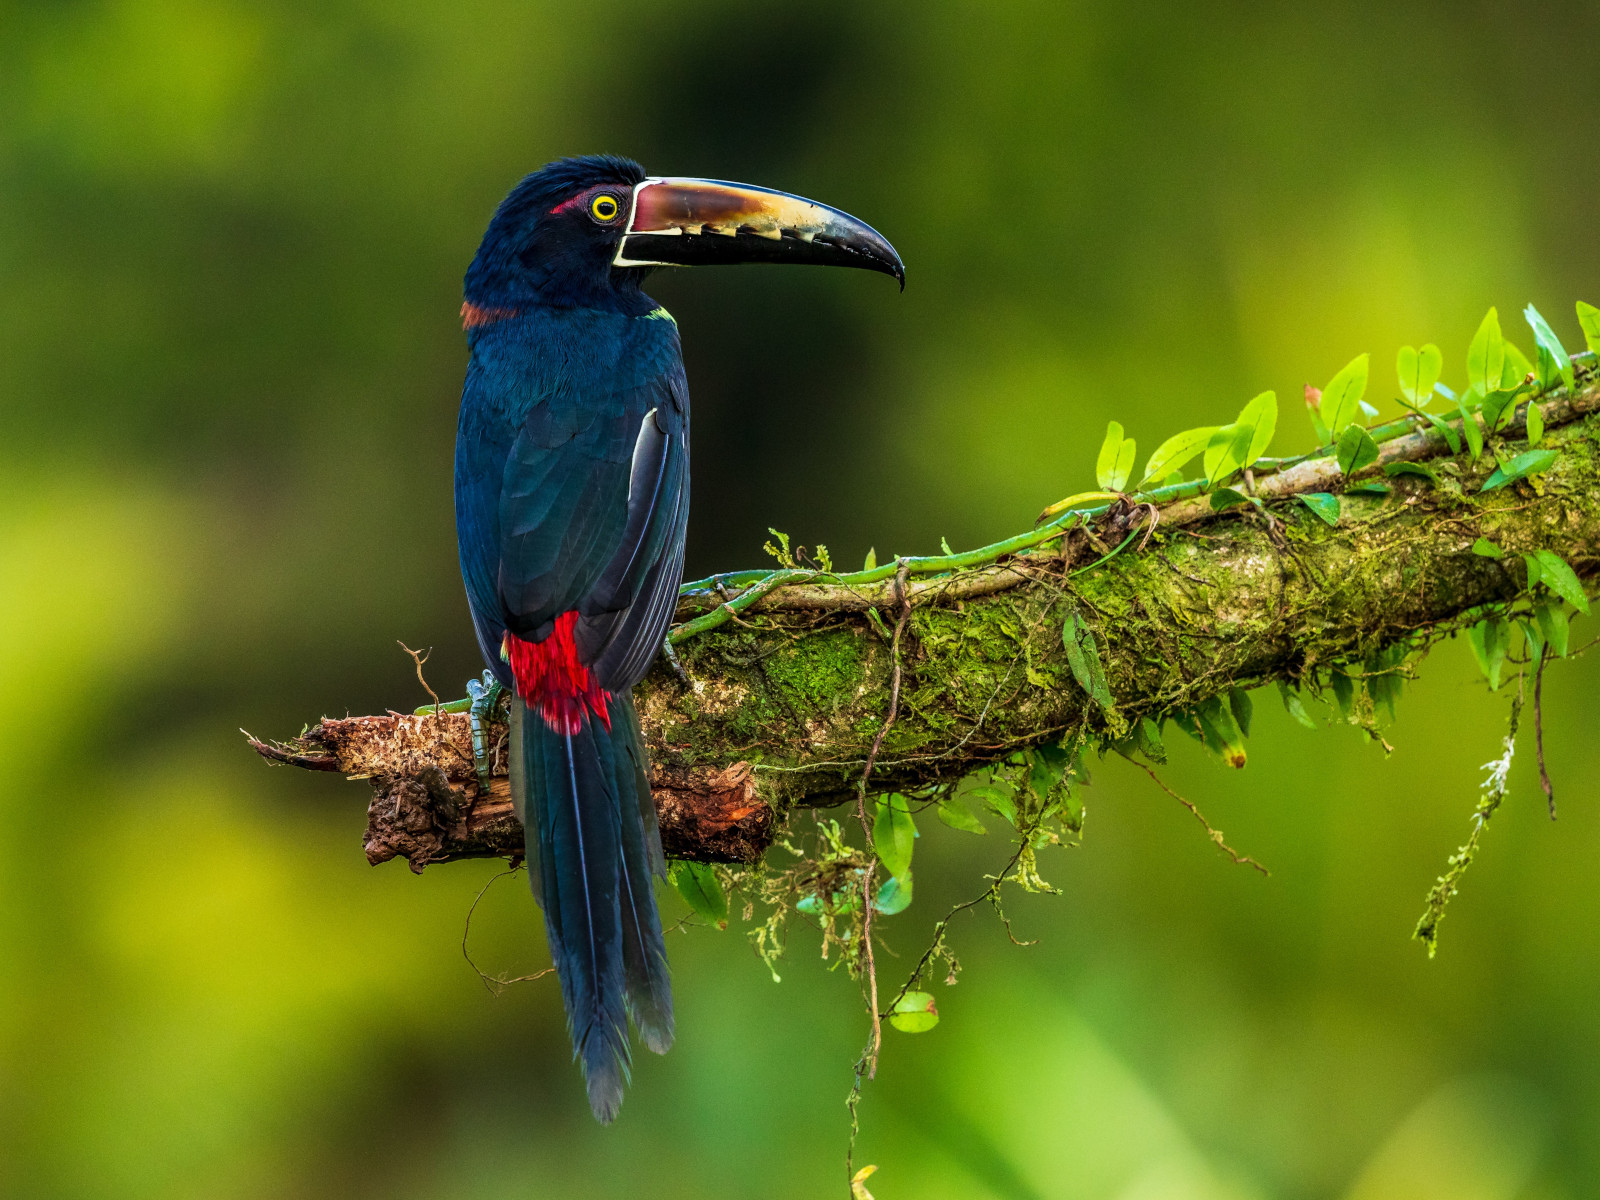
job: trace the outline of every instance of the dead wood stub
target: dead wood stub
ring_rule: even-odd
[[[505,725],[490,727],[494,774],[487,794],[481,789],[472,765],[470,721],[461,713],[391,715],[324,720],[301,736],[284,743],[249,742],[267,760],[372,781],[364,848],[371,864],[403,857],[419,873],[429,864],[476,857],[521,857],[524,845],[523,828],[514,811],[505,774]],[[653,767],[651,783],[666,857],[709,862],[750,863],[758,861],[774,837],[772,807],[758,797],[749,764],[740,762],[724,768]]]

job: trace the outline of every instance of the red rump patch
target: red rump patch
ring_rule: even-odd
[[[519,315],[519,310],[506,308],[486,308],[475,305],[470,302],[462,302],[461,315],[464,330],[486,325]]]
[[[578,613],[571,611],[557,617],[551,634],[541,642],[530,642],[508,632],[505,637],[504,646],[514,675],[517,693],[528,705],[537,707],[547,725],[558,732],[572,734],[578,733],[591,713],[610,729],[608,703],[611,694],[597,685],[589,668],[578,661],[573,632]]]

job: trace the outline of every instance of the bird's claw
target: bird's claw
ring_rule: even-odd
[[[471,702],[468,711],[471,733],[474,767],[482,793],[488,794],[492,772],[492,759],[488,730],[505,689],[490,670],[485,670],[481,679],[470,680],[465,687]]]

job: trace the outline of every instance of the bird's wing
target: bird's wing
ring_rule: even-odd
[[[601,687],[618,691],[641,679],[657,651],[673,610],[681,571],[688,496],[688,393],[673,329],[667,341],[657,335],[622,349],[616,368],[582,389],[561,386],[530,405],[505,456],[496,508],[499,558],[494,585],[503,626],[522,637],[539,640],[557,615],[577,609],[581,617],[576,632],[580,659],[593,667]]]
[[[576,635],[581,659],[591,664],[600,685],[610,691],[626,690],[643,678],[655,657],[674,612],[682,571],[689,498],[687,385],[680,366],[664,378],[665,393],[641,421],[630,472],[626,523],[618,549],[581,607]]]

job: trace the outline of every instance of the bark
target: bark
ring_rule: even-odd
[[[1481,493],[1495,460],[1452,456],[1441,434],[1420,431],[1383,443],[1380,463],[1346,480],[1331,459],[1310,460],[1253,482],[1262,510],[1243,504],[1215,513],[1206,497],[1157,506],[1118,503],[1088,526],[994,563],[928,578],[896,577],[858,588],[805,580],[769,592],[736,614],[716,593],[685,596],[679,619],[715,617],[724,623],[676,644],[682,674],[663,660],[635,693],[654,767],[653,782],[667,855],[709,861],[755,861],[790,807],[832,805],[852,797],[889,708],[892,627],[904,612],[899,710],[872,765],[874,790],[904,790],[959,776],[1026,745],[1081,735],[1106,743],[1124,738],[1138,719],[1180,717],[1215,696],[1272,681],[1320,687],[1334,668],[1354,671],[1387,647],[1444,636],[1526,591],[1522,552],[1552,549],[1588,580],[1600,562],[1600,386],[1590,370],[1572,397],[1544,399],[1545,445],[1561,455],[1541,479]],[[502,781],[481,796],[473,773],[465,714],[327,720],[288,744],[252,743],[268,758],[373,781],[366,849],[373,862],[404,855],[414,868],[451,858],[521,853],[521,835]],[[1095,638],[1113,704],[1097,703],[1076,680],[1061,630],[1074,615]],[[1296,497],[1307,492],[1342,492],[1339,524],[1330,527]],[[1432,460],[1440,481],[1381,474],[1385,463]],[[1525,410],[1490,443],[1511,455],[1523,449]],[[1389,496],[1346,494],[1346,488],[1375,477],[1392,487]],[[1473,553],[1480,536],[1506,549],[1502,560]],[[1137,535],[1125,550],[1106,558],[1130,532]]]

